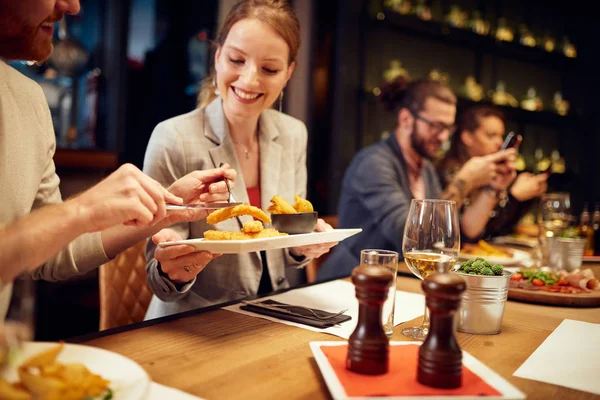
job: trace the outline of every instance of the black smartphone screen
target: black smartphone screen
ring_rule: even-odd
[[[510,148],[515,147],[518,141],[518,135],[517,135],[513,132],[509,132],[506,137],[500,149],[500,150],[504,150]]]

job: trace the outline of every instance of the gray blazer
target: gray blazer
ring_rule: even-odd
[[[144,172],[166,187],[191,171],[215,168],[222,162],[228,162],[238,173],[233,192],[236,201],[249,202],[243,176],[223,112],[221,98],[219,97],[205,108],[172,118],[157,125],[150,138],[144,161]],[[146,320],[241,298],[257,293],[262,271],[261,253],[226,254],[214,260],[192,281],[179,290],[170,280],[159,274],[157,261],[154,257],[155,245],[148,239],[146,251],[147,265],[147,279],[154,295],[146,315]],[[293,201],[294,193],[305,198],[307,181],[306,163],[307,131],[305,125],[299,120],[270,109],[263,112],[259,119],[261,209],[267,209],[273,196],[279,194],[289,201]],[[305,266],[310,260],[297,261],[287,249],[267,251],[267,262],[273,289],[289,288],[291,274],[286,272],[286,268]],[[207,224],[204,220],[191,223],[176,224],[172,228],[184,238],[202,238],[205,231],[211,229],[239,231],[249,216],[243,216],[225,221],[215,226]]]
[[[346,171],[344,176],[338,210],[340,228],[363,228],[362,232],[339,243],[319,270],[317,280],[323,280],[350,275],[353,268],[359,264],[360,251],[364,249],[384,249],[397,251],[402,259],[402,244],[404,228],[412,198],[406,163],[395,136],[391,133],[389,137],[362,150],[355,156]],[[439,179],[433,166],[425,159],[422,174],[425,185],[425,196],[432,199],[439,198],[441,191]]]

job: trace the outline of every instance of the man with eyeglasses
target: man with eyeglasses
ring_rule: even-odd
[[[401,77],[383,88],[381,98],[388,103],[388,108],[396,111],[397,125],[393,133],[381,141],[363,149],[355,156],[346,171],[343,181],[338,211],[340,228],[363,228],[362,232],[340,243],[320,269],[317,276],[318,280],[347,276],[359,262],[360,251],[369,247],[396,251],[401,255],[403,231],[411,199],[444,199],[456,201],[459,208],[471,189],[487,186],[497,174],[509,173],[514,167],[515,150],[511,149],[483,157],[472,157],[460,170],[443,192],[439,178],[431,162],[441,155],[443,145],[455,131],[456,97],[448,87],[438,82],[426,79],[407,83]]]

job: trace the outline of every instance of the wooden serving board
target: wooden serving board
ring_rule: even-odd
[[[516,288],[510,288],[508,294],[508,299],[540,304],[574,307],[600,307],[600,291],[596,291],[584,293],[572,294],[555,293],[538,290],[532,290]]]

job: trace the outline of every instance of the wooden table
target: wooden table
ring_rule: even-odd
[[[200,310],[99,333],[92,336],[76,338],[71,341],[102,348],[122,354],[136,361],[149,373],[153,381],[188,392],[207,399],[282,399],[318,399],[331,398],[309,347],[309,341],[335,341],[344,340],[337,337],[214,308]],[[528,399],[590,399],[598,397],[592,394],[536,381],[512,377],[514,372],[565,318],[600,324],[600,308],[564,308],[529,304],[510,301],[506,305],[502,334],[486,335],[457,334],[459,345],[528,395]],[[420,281],[415,278],[400,276],[397,280],[397,289],[409,292],[420,292]],[[402,328],[420,323],[420,317],[395,328],[393,340],[409,340],[401,335]],[[594,266],[597,272],[600,266]]]

